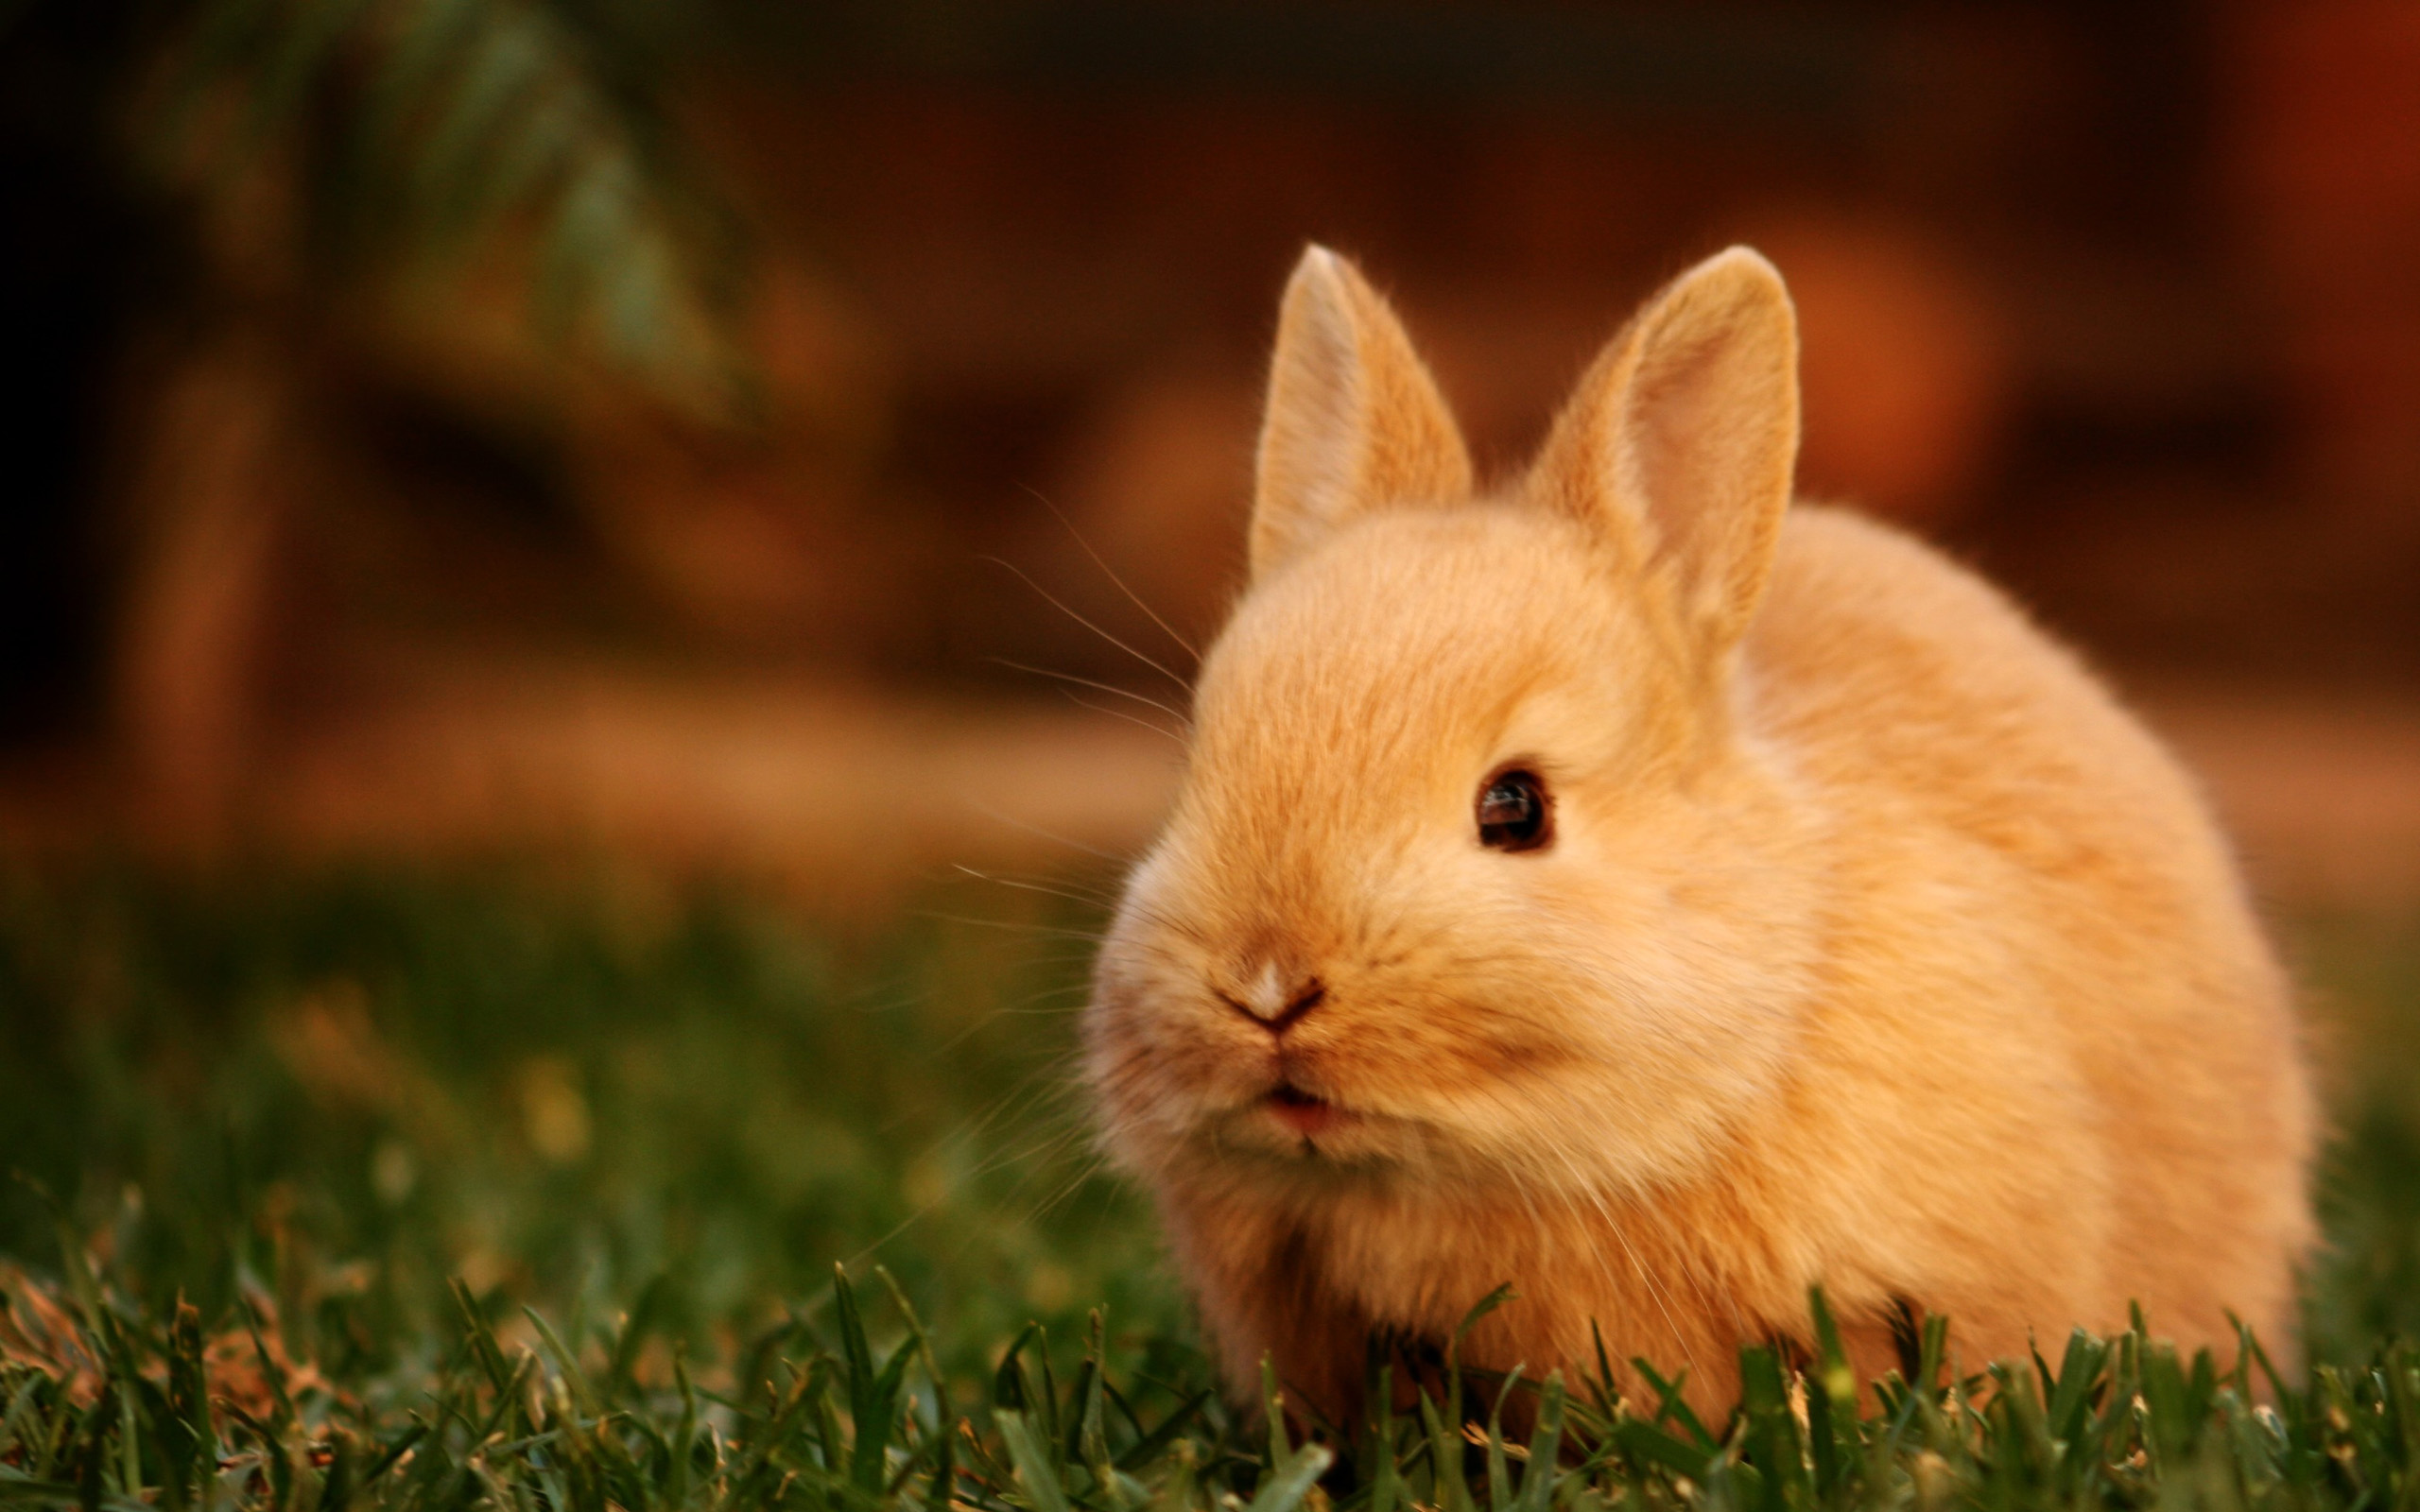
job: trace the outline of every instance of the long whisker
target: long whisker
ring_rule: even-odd
[[[1190,642],[1177,632],[1121,578],[1053,501],[1028,484],[1026,490],[1051,511],[1080,546],[1112,582],[1173,642],[1199,663],[1201,654]]]
[[[1141,652],[1076,611],[1050,593],[1023,570],[1002,558],[993,556],[982,558],[995,563],[1015,575],[1040,596],[1072,619],[1169,679],[1177,686],[1189,692],[1191,687],[1186,680],[1156,660]]]
[[[1003,1016],[1066,1017],[1081,1012],[1081,1005],[1044,1007],[1036,1006],[1049,999],[1090,993],[1090,984],[1080,982],[1042,990],[1013,1004],[992,1008],[977,1016],[934,1047],[935,1053],[944,1053],[955,1049]]]
[[[1107,1157],[1097,1155],[1085,1162],[1065,1181],[1038,1204],[1029,1216],[1029,1220],[1045,1218],[1076,1194],[1104,1170],[1108,1163]]]
[[[941,1204],[937,1201],[918,1206],[890,1230],[874,1240],[844,1263],[849,1268],[854,1269],[869,1258],[880,1252],[883,1248],[934,1211]]]
[[[992,1101],[987,1110],[964,1120],[956,1127],[937,1137],[925,1146],[925,1159],[959,1145],[975,1142],[996,1125],[1018,1120],[1029,1110],[1044,1108],[1054,1094],[1063,1091],[1064,1066],[1055,1061],[1031,1069]]]
[[[1665,1287],[1643,1262],[1600,1188],[1591,1180],[1568,1146],[1549,1141],[1541,1143],[1531,1151],[1534,1158],[1550,1159],[1564,1171],[1568,1184],[1564,1199],[1577,1211],[1578,1201],[1584,1196],[1624,1252],[1648,1297],[1661,1314],[1692,1374],[1700,1372],[1688,1337],[1679,1324]],[[1490,1100],[1510,1107],[1509,1095],[1491,1088]],[[1549,1231],[1533,1201],[1530,1204],[1540,1232]],[[1526,1182],[1515,1181],[1513,1185],[1529,1200]]]
[[[1182,733],[1168,730],[1150,721],[1121,711],[1098,704],[1068,692],[1067,696],[1071,702],[1098,713],[1124,720],[1154,732],[1177,744],[1181,749],[1185,748],[1186,743]]]
[[[1030,1077],[1025,1087],[1006,1094],[990,1113],[934,1143],[928,1153],[937,1153],[959,1140],[974,1137],[1033,1091]],[[877,1252],[947,1200],[944,1196],[920,1205],[897,1225],[858,1252],[847,1263],[854,1265]],[[1067,1130],[1050,1134],[1022,1151],[1006,1152],[973,1168],[968,1174],[970,1177],[983,1176],[1006,1163],[1034,1153],[1064,1144],[1070,1137]]]
[[[1090,963],[1096,959],[1096,952],[1087,950],[1074,953],[1046,955],[1035,955],[1026,958],[1025,964],[1038,968],[1064,966],[1072,964]]]
[[[1004,886],[1057,898],[1089,907],[1097,907],[1111,903],[1115,900],[1099,894],[1073,891],[985,872],[965,865],[953,863],[953,869],[972,878]]]
[[[1000,657],[993,657],[988,659],[996,664],[1032,675],[1047,678],[1094,689],[1148,705],[1170,715],[1184,728],[1190,729],[1190,719],[1183,712],[1170,705],[1138,693],[1098,680],[1029,665]]]
[[[1044,1008],[1038,1005],[1051,1000],[1089,993],[1092,985],[1082,982],[1075,982],[1037,991],[993,1011],[1003,1014],[1019,1014],[1036,1016],[1065,1016],[1076,1010],[1065,1007]]]
[[[1071,1125],[1049,1132],[1019,1148],[1003,1151],[970,1170],[969,1177],[977,1177],[1061,1151],[1088,1138],[1090,1131],[1080,1125]]]
[[[1004,930],[1011,932],[1083,940],[1097,945],[1103,937],[1099,932],[1079,930],[919,910],[914,917],[942,922]]]
[[[1101,850],[1054,833],[1011,816],[978,804],[969,803],[968,808],[985,818],[1017,829],[1087,855],[1119,866],[1131,865],[1134,858]]]
[[[1584,1193],[1628,1258],[1633,1268],[1664,1318],[1692,1373],[1700,1371],[1686,1334],[1681,1328],[1672,1310],[1667,1291],[1642,1261],[1628,1235],[1624,1225],[1616,1217],[1602,1192],[1587,1179],[1568,1150],[1556,1150],[1570,1172],[1577,1191]]]

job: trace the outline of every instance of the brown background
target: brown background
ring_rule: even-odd
[[[1182,674],[1236,585],[1258,376],[1278,287],[1306,239],[1343,249],[1397,298],[1489,463],[1514,466],[1582,361],[1661,278],[1728,241],[1754,241],[1789,278],[1805,322],[1806,490],[1887,513],[1982,566],[2114,672],[2210,779],[2270,895],[2291,905],[2407,909],[2420,891],[2420,10],[2386,0],[2240,0],[2210,5],[1462,4],[743,6],[721,45],[683,66],[677,95],[698,165],[746,225],[736,334],[757,385],[746,412],[691,404],[548,341],[502,276],[302,295],[275,172],[182,206],[174,239],[122,204],[38,105],[77,66],[75,26],[42,9],[9,39],[10,451],[22,459],[0,550],[8,655],[0,844],[33,853],[127,845],[174,855],[598,853],[780,879],[821,907],[876,912],[934,871],[1124,850],[1149,833],[1175,750],[1150,704],[1014,668],[1034,667],[1178,702],[1182,693],[1112,638]]]

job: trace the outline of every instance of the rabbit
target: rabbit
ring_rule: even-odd
[[[1286,288],[1258,446],[1247,585],[1197,675],[1185,766],[1164,831],[1132,869],[1098,952],[1081,1034],[1105,1148],[1150,1191],[1229,1389],[1252,1399],[1267,1356],[1293,1411],[1355,1423],[1373,1340],[1435,1347],[1499,1282],[1514,1292],[1461,1346],[1464,1365],[1539,1377],[1638,1357],[1674,1373],[1701,1408],[1734,1400],[1741,1345],[1810,1346],[1809,1287],[1824,1286],[1853,1366],[1873,1376],[1901,1362],[1916,1320],[1940,1314],[1967,1366],[2125,1324],[2131,1301],[2182,1346],[2231,1345],[2230,1309],[2282,1349],[2311,1224],[2306,1182],[2316,1115],[2289,987],[2193,782],[2091,673],[1987,584],[1913,539],[1852,512],[1791,502],[1798,418],[1794,311],[1777,270],[1745,247],[1713,255],[1659,292],[1587,369],[1529,469],[1503,488],[1479,488],[1454,420],[1394,313],[1343,257],[1313,246]]]

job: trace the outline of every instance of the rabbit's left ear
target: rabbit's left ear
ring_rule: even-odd
[[[1639,573],[1668,575],[1686,633],[1710,666],[1737,643],[1761,599],[1792,486],[1800,421],[1795,316],[1777,270],[1754,250],[1737,246],[1691,268],[1658,294],[1591,368],[1558,421],[1529,479],[1541,502],[1596,524]]]

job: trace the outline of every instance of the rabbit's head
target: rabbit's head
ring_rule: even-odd
[[[1147,1176],[1316,1195],[1340,1182],[1374,1183],[1408,1195],[1474,1186],[1580,1194],[1680,1177],[1772,1090],[1820,965],[1821,847],[1787,770],[1754,736],[1739,648],[1759,602],[1790,492],[1797,421],[1794,318],[1778,275],[1754,252],[1734,249],[1702,264],[1661,293],[1590,369],[1528,473],[1502,492],[1478,493],[1456,425],[1392,312],[1345,261],[1314,248],[1286,291],[1260,448],[1248,591],[1201,669],[1185,779],[1166,831],[1134,871],[1100,955],[1086,1026],[1089,1066],[1114,1151]]]

